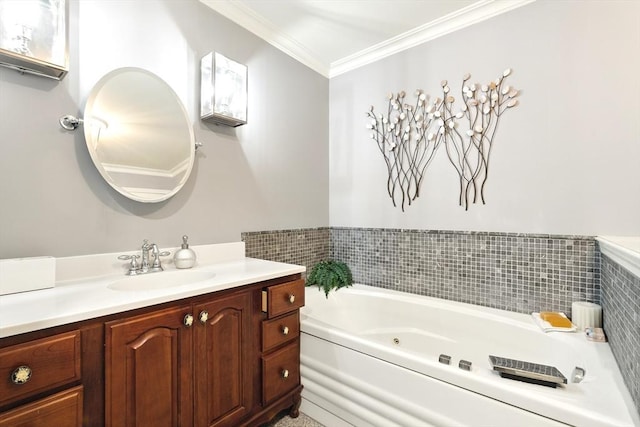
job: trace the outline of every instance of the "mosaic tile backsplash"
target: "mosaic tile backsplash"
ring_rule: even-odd
[[[245,243],[245,256],[306,266],[308,271],[314,264],[329,257],[330,245],[330,235],[329,228],[314,228],[308,229],[250,232],[241,232],[241,238]]]
[[[352,271],[355,282],[385,288],[524,313],[543,310],[563,311],[571,316],[571,302],[579,300],[600,303],[599,255],[594,238],[579,236],[559,236],[501,233],[432,231],[387,229],[343,228],[327,228],[249,232],[242,233],[247,256],[302,265],[309,269],[318,261],[331,257],[347,263]]]
[[[572,301],[580,300],[599,303],[599,270],[594,238],[579,236],[560,236],[500,233],[348,228],[331,228],[331,256],[345,262],[351,267],[355,282],[375,286],[524,313],[543,310],[563,311],[570,316]]]
[[[640,414],[640,279],[605,255],[601,255],[601,284],[602,290],[601,301],[603,309],[603,325],[611,348],[625,380],[628,389]]]

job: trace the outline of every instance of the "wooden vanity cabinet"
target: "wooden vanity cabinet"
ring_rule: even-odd
[[[299,367],[299,308],[304,302],[304,283],[297,274],[150,307],[0,339],[0,427],[19,426],[91,427],[95,426],[214,427],[260,426],[284,410],[297,417],[301,390]],[[23,384],[14,384],[10,378],[15,370],[20,382],[31,372],[31,378]],[[29,370],[17,369],[28,365]]]
[[[0,427],[18,426],[43,427],[55,426],[60,427],[100,426],[103,422],[104,395],[103,390],[103,342],[102,323],[83,322],[78,324],[63,326],[0,339]]]
[[[0,349],[0,405],[22,400],[48,393],[70,384],[77,384],[81,379],[80,331],[75,330]],[[82,425],[82,385],[75,388],[56,393],[44,398],[35,400],[0,414],[0,427],[20,425],[39,426],[51,425],[72,427]]]
[[[301,388],[299,374],[299,345],[290,349],[287,364],[291,377],[282,388],[282,378],[265,377],[265,369],[280,373],[281,358],[273,358],[267,369],[262,362],[263,352],[261,347],[262,323],[266,316],[253,301],[260,300],[265,284],[294,283],[291,276],[285,279],[278,279],[194,298],[176,307],[166,307],[150,312],[106,323],[106,426],[172,426],[219,427],[257,426],[269,420],[281,410],[299,406]],[[299,331],[297,312],[295,318],[288,316],[291,330]],[[275,356],[281,347],[276,344],[271,347]],[[274,386],[265,386],[265,381],[273,382]],[[290,339],[297,341],[297,332]]]

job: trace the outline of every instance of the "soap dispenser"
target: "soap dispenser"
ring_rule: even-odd
[[[196,261],[196,255],[194,251],[189,248],[188,239],[188,235],[182,236],[183,242],[180,249],[175,252],[174,257],[174,263],[176,268],[181,269],[185,269],[193,267]]]

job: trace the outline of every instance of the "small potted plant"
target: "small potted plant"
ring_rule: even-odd
[[[311,286],[316,285],[320,289],[324,291],[327,299],[329,292],[333,289],[337,289],[351,286],[353,282],[352,274],[348,266],[343,262],[332,260],[323,260],[314,265],[307,277],[306,286]]]

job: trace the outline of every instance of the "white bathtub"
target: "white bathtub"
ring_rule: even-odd
[[[640,426],[640,418],[623,381],[608,344],[589,342],[582,333],[542,332],[527,315],[360,285],[330,293],[328,301],[315,287],[306,290],[306,305],[301,312],[301,374],[304,387],[302,410],[327,426],[401,426],[414,427],[426,425],[513,426]],[[490,365],[489,354],[558,367],[570,382],[555,388],[502,378]],[[571,383],[573,369],[577,366],[587,370],[581,383]],[[461,358],[473,363],[470,372],[457,367]],[[439,363],[439,354],[451,355],[451,365]]]

